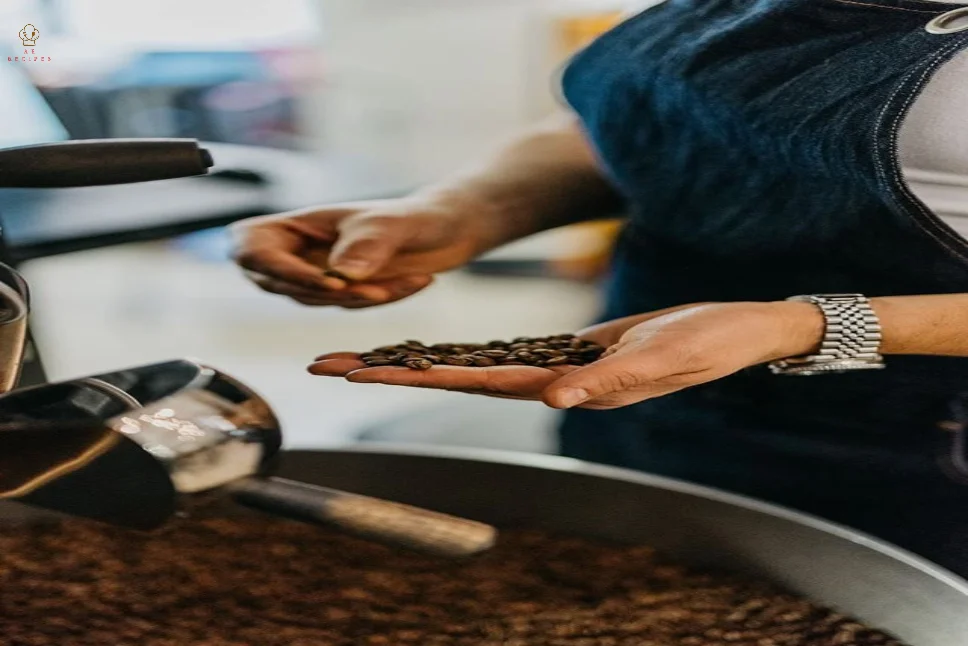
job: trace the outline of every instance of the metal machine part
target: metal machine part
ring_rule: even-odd
[[[402,502],[475,518],[502,527],[530,527],[557,533],[630,544],[650,545],[683,562],[726,569],[771,581],[893,633],[907,643],[918,646],[962,646],[968,633],[968,582],[916,556],[861,533],[798,512],[689,483],[558,457],[476,450],[374,445],[338,451],[299,451],[287,453],[278,472],[280,476],[378,497],[391,495]]]
[[[27,337],[27,321],[29,309],[29,298],[27,284],[18,273],[0,263],[0,393],[9,391],[16,386],[22,369]]]
[[[14,269],[0,263],[0,392],[9,394],[0,398],[0,498],[128,527],[147,529],[157,527],[207,492],[222,490],[245,505],[314,523],[328,525],[369,538],[445,556],[462,556],[488,549],[495,541],[495,530],[487,525],[379,500],[277,479],[261,478],[280,449],[282,437],[277,418],[263,399],[231,377],[192,361],[176,361],[9,392],[17,386],[29,340],[27,284]],[[51,188],[129,183],[205,174],[213,164],[212,156],[194,140],[134,140],[75,141],[0,150],[0,187]],[[0,262],[8,256],[0,229]]]
[[[209,151],[199,148],[197,141],[186,139],[110,139],[106,140],[80,140],[4,149],[0,150],[0,187],[35,188],[58,188],[123,184],[204,175],[214,163]]]
[[[916,556],[858,532],[816,518],[751,499],[679,481],[557,457],[465,449],[374,445],[334,451],[295,451],[284,454],[277,475],[322,487],[334,487],[477,519],[505,528],[524,527],[586,538],[652,546],[685,563],[724,569],[774,582],[787,589],[892,633],[907,643],[918,646],[962,646],[968,630],[968,582]],[[0,524],[23,526],[50,521],[49,516],[35,509],[0,503]],[[228,515],[235,513],[229,505],[217,510]]]
[[[177,511],[186,511],[220,493],[257,510],[331,527],[378,541],[447,557],[467,556],[492,547],[496,532],[488,525],[394,503],[267,476],[282,444],[282,430],[269,404],[246,386],[219,371],[192,361],[184,360],[145,366],[59,383],[17,390],[0,398],[0,498],[136,529],[153,529],[167,522]]]
[[[0,149],[0,188],[61,188],[132,183],[208,174],[214,162],[208,150],[200,147],[197,141],[189,139],[115,139],[90,141],[82,140]],[[0,280],[7,289],[0,290],[0,385],[0,393],[15,387],[22,373],[30,385],[46,382],[46,375],[24,319],[17,318],[17,312],[29,310],[26,284],[15,270],[15,254],[7,245],[3,230],[0,223]]]

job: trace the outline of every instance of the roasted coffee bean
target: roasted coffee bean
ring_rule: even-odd
[[[570,359],[566,356],[562,355],[561,356],[551,357],[545,361],[545,365],[550,366],[563,365],[568,363]]]
[[[498,545],[490,552],[463,561],[449,562],[388,548],[307,525],[265,516],[210,517],[176,520],[150,535],[77,520],[6,526],[0,532],[0,570],[7,582],[0,597],[0,643],[12,646],[230,646],[247,643],[262,646],[398,646],[551,646],[903,646],[899,640],[783,591],[766,582],[674,563],[648,547],[619,545],[528,530],[503,530]]]
[[[442,358],[442,362],[447,365],[462,367],[473,366],[474,364],[473,360],[469,357],[465,355],[460,356],[447,356]]]
[[[569,361],[556,361],[553,365],[584,365],[595,360],[604,352],[603,348],[589,341],[576,338],[572,335],[558,335],[542,338],[518,337],[512,341],[492,340],[485,344],[467,343],[438,343],[429,346],[420,341],[411,339],[394,346],[384,346],[360,355],[364,362],[379,361],[388,361],[392,364],[424,370],[423,364],[414,361],[428,361],[435,366],[441,364],[468,367],[489,367],[495,365],[523,365],[544,366],[552,358],[567,356]]]
[[[413,359],[408,359],[404,361],[404,366],[413,370],[424,371],[431,369],[434,364],[429,360],[421,358],[417,358]]]
[[[388,359],[380,359],[374,358],[372,359],[365,359],[364,362],[368,367],[378,367],[394,365],[394,362]]]

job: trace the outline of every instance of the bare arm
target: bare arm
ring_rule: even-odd
[[[418,191],[417,196],[435,202],[462,204],[467,209],[468,217],[480,226],[482,251],[528,235],[564,225],[616,215],[623,200],[605,178],[595,154],[577,120],[571,114],[553,118],[512,141],[482,163],[445,181]]]
[[[441,365],[425,372],[394,368],[366,367],[360,360],[346,354],[325,356],[309,369],[318,375],[344,376],[351,381],[437,388],[525,399],[539,399],[556,408],[583,407],[597,409],[618,408],[665,395],[730,375],[745,368],[783,358],[815,353],[824,335],[824,318],[818,307],[808,303],[783,301],[692,304],[607,322],[581,332],[580,336],[608,347],[605,357],[585,367],[538,368],[531,366],[464,369]],[[876,297],[870,300],[881,321],[883,330],[882,353],[889,355],[924,355],[968,357],[968,294]]]
[[[871,303],[881,322],[883,330],[882,353],[888,355],[926,355],[968,357],[968,294],[945,294],[938,295],[904,296],[871,298]],[[823,322],[815,306],[803,303],[784,303],[777,305],[788,312],[792,327],[798,331],[790,336],[791,344],[784,352],[790,357],[814,352],[823,332]]]
[[[266,291],[284,295],[306,305],[357,308],[388,303],[408,297],[431,284],[434,275],[464,265],[477,256],[504,243],[550,228],[616,214],[622,200],[606,180],[595,156],[576,120],[570,116],[549,121],[507,144],[484,163],[404,198],[321,206],[247,220],[232,227],[236,260],[253,282]]]

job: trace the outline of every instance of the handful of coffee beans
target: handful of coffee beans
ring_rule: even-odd
[[[600,345],[568,334],[545,337],[519,337],[509,341],[494,341],[484,344],[460,343],[445,343],[426,345],[419,341],[409,340],[397,345],[380,347],[360,355],[361,359],[368,367],[399,366],[421,371],[428,370],[436,365],[468,367],[519,366],[550,367],[567,365],[576,366],[587,365],[599,359],[606,349]]]

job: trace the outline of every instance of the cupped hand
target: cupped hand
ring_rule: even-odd
[[[446,204],[414,198],[354,203],[244,220],[231,227],[235,260],[253,282],[265,291],[286,296],[306,305],[358,308],[394,302],[418,292],[432,283],[434,274],[461,266],[480,252],[480,236],[475,227],[474,206],[467,204]]]
[[[356,383],[372,383],[451,390],[514,399],[542,400],[554,408],[612,409],[626,406],[721,378],[753,365],[811,352],[822,335],[823,317],[814,306],[804,303],[729,303],[688,305],[608,322],[580,332],[578,336],[609,348],[597,362],[583,367],[559,367],[501,366],[489,368],[438,366],[422,372],[400,367],[366,367],[356,353],[336,353],[320,356],[309,368],[312,374],[341,377]]]

